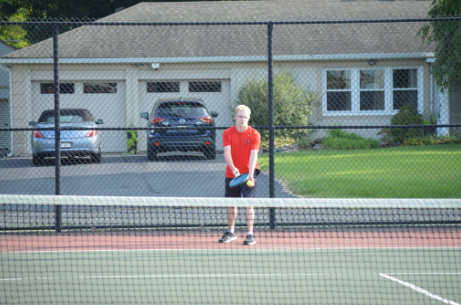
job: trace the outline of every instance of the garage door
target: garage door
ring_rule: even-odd
[[[9,127],[10,123],[10,116],[9,103],[7,99],[0,99],[0,127]],[[0,150],[8,150],[10,145],[10,138],[11,140],[10,132],[0,132]]]
[[[84,108],[89,110],[93,115],[96,120],[103,119],[105,124],[100,127],[126,127],[125,90],[125,82],[93,82],[95,81],[81,82],[61,81],[60,96],[60,102],[61,108]],[[53,87],[51,83],[39,82],[32,83],[33,101],[33,112],[34,120],[38,120],[39,116],[44,109],[54,109],[54,100]],[[102,152],[122,152],[126,151],[126,132],[122,131],[101,131],[102,143]]]
[[[231,107],[230,80],[217,79],[219,80],[162,80],[140,81],[139,88],[139,95],[141,100],[139,112],[151,112],[155,103],[159,100],[170,99],[195,99],[202,100],[206,106],[211,111],[216,111],[220,114],[215,120],[217,126],[232,126],[233,123],[232,118],[229,114],[229,110]],[[223,130],[218,130],[216,147],[218,151],[222,149],[222,136]],[[143,149],[145,149],[145,142],[144,145]]]

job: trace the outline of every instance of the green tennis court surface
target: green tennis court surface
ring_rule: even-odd
[[[91,251],[15,253],[1,253],[1,293],[6,304],[74,304],[78,303],[95,304],[461,304],[461,252],[459,248],[447,249],[412,248],[408,249],[297,249],[276,250],[264,249],[224,250],[171,250]]]
[[[238,198],[215,198],[211,200],[200,198],[104,197],[66,196],[30,196],[0,195],[0,257],[0,303],[5,304],[336,304],[461,304],[461,200],[457,199],[269,199],[261,198],[249,201]],[[227,228],[227,206],[243,208],[250,203],[255,207],[255,246],[244,246],[246,220],[242,208],[237,220],[237,240],[231,243],[217,243]]]

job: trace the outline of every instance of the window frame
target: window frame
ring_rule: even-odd
[[[417,87],[416,87],[418,99],[418,112],[423,113],[424,84],[423,75],[423,66],[389,66],[385,67],[375,66],[359,66],[357,67],[349,67],[339,68],[335,67],[331,68],[324,68],[322,74],[322,106],[323,116],[351,116],[374,115],[395,115],[399,110],[393,110],[393,95],[394,91],[393,84],[393,70],[417,69]],[[384,70],[384,110],[360,110],[360,92],[365,90],[360,88],[360,70]],[[351,70],[351,110],[343,111],[337,111],[327,110],[327,92],[333,92],[338,90],[327,90],[327,71],[337,71],[340,70]],[[401,88],[396,90],[402,90]]]

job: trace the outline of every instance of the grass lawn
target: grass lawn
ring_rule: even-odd
[[[461,198],[461,145],[440,145],[436,146],[415,146],[375,149],[346,150],[301,151],[290,153],[275,153],[275,178],[294,194],[303,197],[328,198],[345,198],[349,197],[360,198]],[[259,155],[258,162],[262,171],[269,173],[269,154]]]

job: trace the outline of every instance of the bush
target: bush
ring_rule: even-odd
[[[391,121],[391,125],[423,125],[423,120],[422,116],[415,109],[406,103],[399,111],[397,114],[392,117]],[[422,129],[414,128],[390,128],[389,132],[390,136],[390,141],[393,143],[403,143],[407,139],[424,136]]]
[[[274,126],[304,126],[308,125],[309,117],[319,102],[320,96],[316,93],[306,89],[297,84],[293,76],[290,72],[281,72],[275,74],[274,81]],[[267,79],[248,79],[245,84],[241,87],[236,101],[236,105],[242,104],[250,107],[252,112],[250,121],[252,126],[268,126],[269,122],[268,95],[268,83]],[[280,138],[287,137],[295,139],[300,139],[307,133],[302,130],[294,130],[285,129],[281,130],[275,130],[274,135]],[[267,140],[269,136],[269,131],[267,130],[260,130],[261,136],[263,141]]]
[[[325,137],[322,141],[326,148],[335,149],[362,149],[379,148],[381,143],[377,140],[363,137],[353,133],[348,133],[339,129],[333,129],[329,131],[329,135]]]

